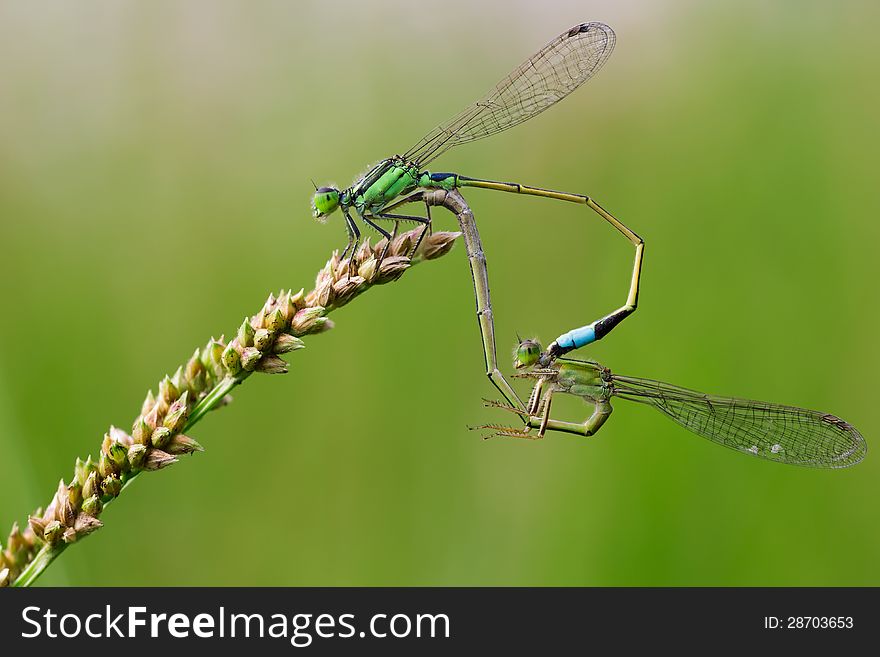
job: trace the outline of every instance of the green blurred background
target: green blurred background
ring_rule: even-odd
[[[653,377],[703,390],[795,404],[839,414],[860,428],[875,452],[851,471],[812,471],[760,461],[711,445],[646,408],[619,402],[612,420],[594,440],[554,436],[542,442],[483,440],[466,425],[511,419],[480,407],[493,390],[485,378],[464,248],[335,313],[336,330],[310,339],[286,377],[255,377],[236,393],[235,405],[212,414],[192,432],[208,451],[138,481],[103,517],[106,528],[59,558],[40,583],[63,585],[880,585],[879,418],[876,398],[880,209],[876,178],[878,84],[877,4],[864,2],[521,2],[477,3],[109,2],[4,2],[0,7],[0,220],[2,224],[0,355],[0,524],[3,530],[49,499],[60,476],[70,477],[74,458],[95,452],[109,423],[129,427],[147,389],[213,334],[228,333],[274,289],[307,286],[330,252],[346,239],[338,216],[323,227],[309,217],[310,180],[347,184],[373,161],[405,149],[565,28],[586,20],[604,20],[618,32],[617,51],[596,79],[558,107],[509,133],[447,154],[433,168],[589,193],[644,236],[647,246],[640,311],[608,339],[584,352],[622,373]],[[548,340],[621,304],[632,258],[631,247],[592,214],[575,206],[475,190],[470,193],[489,259],[501,359],[507,370],[516,331]],[[580,420],[589,410],[574,399],[557,402],[556,414]],[[453,230],[453,219],[438,211],[437,227]]]

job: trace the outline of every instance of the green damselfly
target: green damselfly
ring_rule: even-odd
[[[537,379],[525,410],[496,402],[487,401],[488,406],[509,410],[521,416],[527,426],[523,429],[492,424],[479,427],[494,430],[498,435],[534,439],[543,438],[546,429],[590,437],[600,429],[612,412],[611,399],[615,397],[651,406],[688,430],[723,446],[758,457],[789,464],[822,468],[842,468],[856,464],[864,458],[867,448],[865,440],[853,426],[834,415],[806,409],[753,400],[711,395],[655,380],[619,375],[593,361],[548,358],[535,340],[522,340],[515,353],[514,367],[525,371],[517,377]],[[583,424],[556,420],[550,418],[551,401],[554,393],[565,393],[581,397],[593,406],[593,413]]]
[[[591,22],[577,25],[558,36],[503,79],[488,94],[433,130],[405,153],[382,160],[344,191],[333,187],[317,187],[313,200],[315,218],[323,219],[339,208],[344,217],[348,235],[348,243],[341,257],[355,249],[361,234],[351,215],[352,209],[362,221],[390,241],[396,233],[400,221],[414,221],[424,224],[422,235],[430,228],[430,205],[426,204],[427,217],[393,213],[396,208],[424,197],[424,190],[438,189],[450,191],[458,188],[473,187],[548,198],[586,205],[627,238],[635,248],[635,258],[626,304],[610,315],[603,325],[608,330],[636,309],[644,243],[641,238],[587,195],[555,191],[511,182],[501,182],[464,176],[456,173],[432,173],[422,168],[451,148],[496,134],[530,119],[560,101],[593,76],[611,55],[616,39],[613,30],[603,23]],[[394,222],[390,233],[376,223],[381,220]]]

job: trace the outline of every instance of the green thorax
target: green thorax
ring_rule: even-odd
[[[362,212],[366,211],[374,213],[379,211],[398,197],[409,193],[418,188],[432,188],[453,189],[457,183],[457,175],[449,173],[433,174],[426,172],[419,172],[417,164],[406,161],[399,157],[384,159],[373,167],[356,183],[342,195],[341,202],[344,206],[353,206]]]
[[[406,162],[400,158],[389,158],[379,163],[364,175],[344,196],[344,202],[355,207],[361,211],[377,212],[399,196],[414,190],[418,185],[419,172],[416,164]]]
[[[594,401],[607,400],[611,394],[609,382],[610,372],[600,364],[590,361],[580,361],[561,359],[556,363],[557,372],[554,383],[559,391],[579,396]]]

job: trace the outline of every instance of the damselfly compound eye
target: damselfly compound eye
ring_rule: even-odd
[[[337,209],[339,202],[339,190],[331,187],[322,187],[317,189],[313,198],[314,214],[315,218],[321,218],[327,216]]]

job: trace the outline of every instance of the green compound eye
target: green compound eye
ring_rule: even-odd
[[[331,187],[322,187],[317,189],[313,198],[314,214],[315,218],[320,218],[330,214],[337,209],[339,202],[339,190]]]
[[[542,350],[541,346],[536,340],[522,340],[519,344],[515,352],[514,367],[518,369],[524,367],[528,367],[537,363]]]

